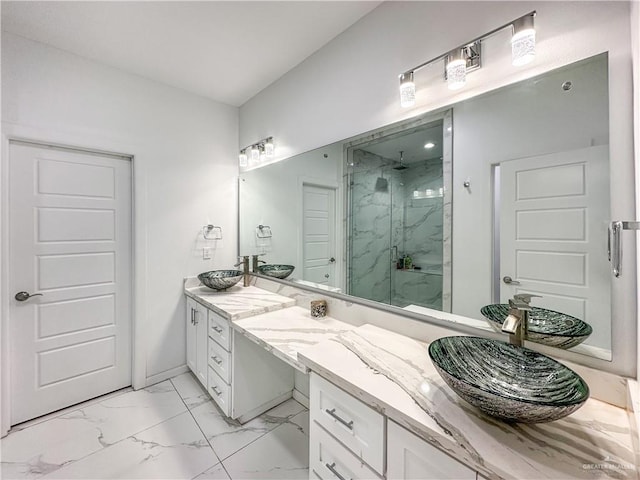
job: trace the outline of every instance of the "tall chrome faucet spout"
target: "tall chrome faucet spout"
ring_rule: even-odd
[[[532,309],[530,303],[532,298],[541,296],[537,295],[527,294],[516,294],[514,298],[509,300],[510,310],[502,325],[502,332],[509,334],[509,343],[519,346],[523,346],[525,340],[528,334],[529,315]]]
[[[241,261],[233,266],[237,267],[241,265],[243,266],[243,286],[246,287],[250,286],[249,264],[249,256],[243,256]]]

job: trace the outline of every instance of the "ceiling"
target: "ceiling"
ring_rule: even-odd
[[[131,73],[154,80],[230,105],[240,106],[352,25],[382,2],[378,1],[143,1],[136,2],[100,1],[3,1],[1,2],[2,30],[44,43]]]
[[[421,127],[412,133],[404,135],[395,135],[385,140],[384,138],[380,141],[361,148],[384,158],[399,162],[401,150],[403,153],[403,164],[410,164],[430,159],[441,159],[443,152],[443,138],[442,123],[439,122],[435,125],[429,125]],[[424,147],[429,141],[435,145],[428,149]]]

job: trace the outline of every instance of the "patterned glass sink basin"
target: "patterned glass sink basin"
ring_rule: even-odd
[[[271,264],[267,264],[258,267],[259,273],[268,276],[274,277],[280,279],[284,279],[290,275],[294,270],[295,267],[291,265]]]
[[[585,381],[571,369],[544,355],[529,349],[486,338],[466,336],[442,337],[431,343],[428,350],[436,369],[445,381],[460,397],[487,414],[509,422],[537,423],[554,421],[572,413],[582,406],[589,396],[589,388]]]
[[[243,272],[238,270],[215,270],[213,271],[205,272],[198,275],[198,279],[207,287],[216,290],[223,290],[235,285],[243,276]]]
[[[529,316],[527,340],[542,344],[565,349],[571,348],[583,342],[592,332],[592,327],[583,321],[566,314],[533,306]],[[501,331],[501,327],[509,312],[509,304],[493,304],[481,307],[481,313],[497,331]]]

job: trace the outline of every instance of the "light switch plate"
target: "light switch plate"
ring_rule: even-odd
[[[210,247],[204,247],[202,251],[203,259],[203,260],[207,260],[211,259],[211,251]]]

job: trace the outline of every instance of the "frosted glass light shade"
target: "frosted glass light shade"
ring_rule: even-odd
[[[527,29],[518,32],[513,35],[511,40],[512,50],[512,64],[515,66],[522,66],[532,61],[535,56],[535,29]]]
[[[251,161],[251,165],[254,165],[258,163],[260,159],[260,151],[257,145],[255,145],[251,147],[251,155],[250,159]]]
[[[239,155],[239,166],[242,167],[247,167],[248,163],[248,158],[246,152],[246,150],[242,150]]]
[[[415,105],[415,84],[413,80],[413,72],[409,72],[400,75],[400,99],[401,107],[405,108],[410,107]]]
[[[456,90],[461,88],[465,85],[466,81],[466,60],[463,58],[457,58],[459,59],[450,60],[447,64],[447,76],[448,88],[451,90]]]
[[[515,66],[522,66],[532,61],[535,56],[535,47],[536,39],[534,21],[535,13],[520,18],[514,21],[512,25],[513,33],[511,41],[512,47],[512,64]]]
[[[275,149],[274,146],[273,140],[270,136],[270,138],[268,138],[264,146],[265,152],[265,156],[268,158],[273,158]]]

